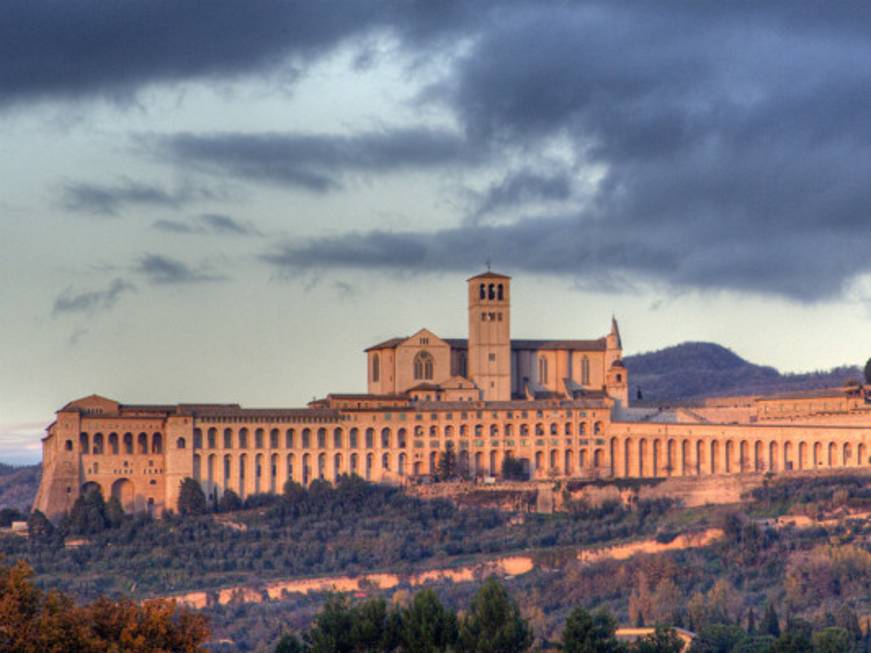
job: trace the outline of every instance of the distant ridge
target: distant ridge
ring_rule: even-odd
[[[0,509],[7,508],[15,508],[28,513],[37,493],[41,471],[41,465],[15,466],[0,463]]]
[[[636,389],[641,388],[644,403],[685,401],[720,395],[772,394],[782,392],[840,386],[850,380],[861,380],[863,371],[857,366],[841,366],[830,370],[796,374],[783,374],[774,368],[750,363],[726,347],[710,342],[687,342],[656,351],[624,357],[624,362],[629,372],[630,390],[630,403],[636,400]]]

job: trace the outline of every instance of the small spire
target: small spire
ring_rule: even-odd
[[[622,343],[618,324],[615,316],[612,312],[611,336],[612,335],[616,337],[617,348],[622,349]]]
[[[491,259],[488,257],[486,261],[486,265],[488,273],[489,272],[491,272]]]

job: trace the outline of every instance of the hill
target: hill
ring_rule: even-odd
[[[18,509],[26,512],[29,511],[37,492],[41,471],[41,465],[15,466],[0,463],[0,509],[9,507]]]
[[[630,403],[635,399],[636,388],[641,388],[645,402],[672,402],[721,395],[770,394],[782,392],[840,386],[846,381],[862,379],[862,370],[857,366],[841,366],[830,370],[796,374],[782,374],[777,369],[748,362],[729,349],[714,343],[698,342],[688,342],[656,351],[625,357],[624,362],[629,372],[630,385]]]

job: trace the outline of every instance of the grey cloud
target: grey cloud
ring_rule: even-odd
[[[748,291],[811,302],[840,296],[860,274],[870,272],[871,141],[871,42],[867,8],[856,5],[809,6],[783,2],[703,5],[683,2],[588,2],[509,10],[485,27],[443,80],[426,90],[425,101],[437,100],[454,113],[471,149],[524,156],[558,143],[571,157],[565,172],[595,178],[577,198],[576,209],[553,216],[531,202],[520,220],[488,228],[471,220],[454,229],[398,233],[375,231],[287,243],[265,255],[265,260],[283,269],[343,267],[426,271],[478,269],[485,255],[512,268],[577,278],[619,279],[684,288]],[[504,207],[534,187],[508,179],[485,197]]]
[[[135,271],[144,275],[150,283],[157,285],[173,285],[223,281],[227,278],[222,275],[214,275],[191,267],[179,260],[156,254],[146,254],[141,259]]]
[[[52,313],[56,316],[69,313],[93,313],[98,311],[111,309],[118,301],[123,294],[134,291],[136,286],[120,278],[115,278],[105,290],[93,290],[81,292],[75,292],[70,288],[63,291],[55,300]]]
[[[190,234],[229,236],[262,236],[261,232],[255,227],[249,223],[242,222],[230,216],[222,214],[203,214],[189,221],[170,220],[162,219],[154,222],[151,228],[170,233],[192,235]]]
[[[347,174],[385,173],[478,163],[482,161],[482,153],[477,149],[469,148],[463,136],[454,132],[421,128],[385,130],[351,135],[315,135],[291,133],[264,133],[258,134],[226,133],[204,134],[183,133],[155,139],[152,143],[162,154],[172,160],[216,173],[318,192],[340,189]]]
[[[418,50],[451,34],[469,32],[485,19],[491,3],[460,1],[433,4],[427,0],[344,0],[340,6],[329,2],[292,2],[264,0],[255,4],[216,0],[207,6],[170,0],[130,1],[108,5],[98,0],[32,2],[28,0],[6,0],[0,27],[0,105],[47,98],[77,98],[100,94],[111,97],[127,97],[145,85],[195,79],[230,79],[245,75],[263,75],[275,70],[293,72],[346,43],[385,31]]]
[[[198,200],[212,199],[218,196],[213,191],[188,184],[182,184],[172,190],[168,190],[158,185],[142,183],[127,178],[123,178],[113,184],[67,183],[62,190],[61,206],[69,211],[106,216],[117,216],[121,210],[132,205],[177,208]]]
[[[515,208],[519,206],[539,201],[564,201],[570,199],[572,186],[569,174],[565,171],[558,171],[552,174],[539,172],[528,168],[509,174],[499,182],[492,184],[482,196],[475,215],[482,216],[499,210]]]

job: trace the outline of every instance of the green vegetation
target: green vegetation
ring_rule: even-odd
[[[172,516],[157,521],[142,514],[119,516],[97,491],[80,496],[68,517],[60,521],[55,529],[39,514],[30,518],[34,525],[29,542],[19,537],[0,538],[0,554],[29,561],[44,586],[59,588],[86,599],[106,593],[114,597],[133,592],[135,597],[238,583],[253,579],[359,572],[379,569],[440,564],[465,558],[531,549],[589,544],[654,532],[658,518],[670,507],[667,503],[644,504],[636,511],[614,503],[565,515],[532,515],[522,524],[511,525],[510,515],[483,509],[460,510],[447,501],[427,501],[409,496],[397,488],[369,484],[356,477],[344,477],[335,487],[317,480],[307,489],[290,482],[282,496],[256,495],[246,498],[244,511],[201,515]],[[86,541],[75,549],[61,547],[65,535],[84,536]],[[227,511],[239,500],[227,492],[218,507]],[[198,496],[191,505],[202,506]]]

